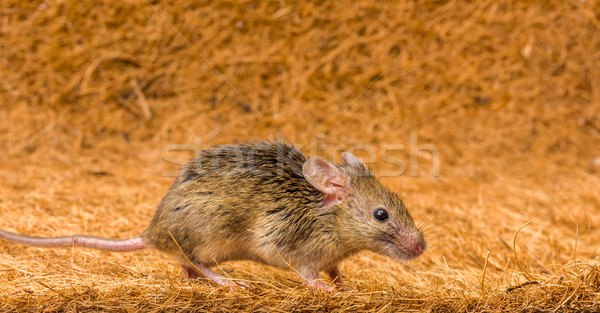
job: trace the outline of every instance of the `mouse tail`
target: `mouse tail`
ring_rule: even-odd
[[[33,237],[16,234],[0,230],[0,238],[29,246],[44,247],[66,247],[71,246],[84,247],[101,250],[122,252],[140,250],[148,247],[148,242],[141,237],[139,237],[123,240],[119,240],[95,237],[75,235],[71,236],[43,238],[41,237]]]

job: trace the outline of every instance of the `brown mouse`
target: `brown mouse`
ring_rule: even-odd
[[[261,142],[249,144],[217,146],[213,149],[203,150],[183,168],[159,206],[149,226],[140,237],[126,240],[119,240],[82,236],[43,238],[23,236],[0,230],[0,238],[37,247],[76,246],[113,251],[131,251],[152,247],[174,256],[182,265],[186,278],[193,279],[204,276],[218,285],[247,286],[243,281],[237,283],[213,271],[210,266],[230,260],[249,260],[288,269],[293,267],[312,288],[331,290],[330,286],[319,279],[319,271],[325,271],[336,285],[344,284],[337,263],[361,250],[368,250],[402,260],[414,259],[425,251],[426,245],[422,232],[416,227],[411,216],[398,196],[384,187],[362,161],[348,151],[341,154],[345,163],[334,165],[323,158],[315,157],[308,159],[298,149],[287,143],[275,142]]]

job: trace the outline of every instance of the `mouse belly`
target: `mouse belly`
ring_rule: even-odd
[[[216,244],[200,245],[194,248],[188,257],[193,260],[210,266],[218,264],[226,261],[247,260],[262,263],[267,263],[261,256],[254,252],[255,248],[253,244],[249,242],[232,241],[222,240]]]
[[[216,233],[200,232],[184,233],[175,229],[160,236],[151,236],[147,237],[154,248],[165,253],[172,255],[182,263],[187,263],[186,258],[195,263],[200,263],[210,267],[228,261],[252,261],[268,265],[285,269],[289,269],[290,263],[295,264],[301,263],[306,257],[298,256],[297,253],[291,253],[285,249],[278,248],[267,240],[247,233],[243,235],[226,238]],[[175,241],[170,237],[169,232],[173,235]]]
[[[261,263],[270,264],[268,260],[259,250],[256,240],[247,234],[239,234],[225,236],[221,233],[217,232],[209,232],[198,229],[194,231],[186,231],[190,228],[176,229],[160,231],[156,229],[152,231],[148,231],[143,235],[151,244],[155,249],[173,256],[183,263],[187,262],[186,258],[195,263],[197,262],[208,266],[212,266],[226,261],[245,260],[253,261]]]

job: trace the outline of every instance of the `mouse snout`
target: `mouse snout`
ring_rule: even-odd
[[[417,256],[423,254],[427,247],[427,245],[422,235],[423,234],[417,233],[413,238],[412,242],[413,246],[412,250]]]
[[[398,258],[407,261],[411,260],[423,254],[427,248],[427,245],[421,233],[417,231],[418,232],[414,232],[406,233],[399,238],[401,238],[399,243],[400,247],[399,255],[395,256]]]

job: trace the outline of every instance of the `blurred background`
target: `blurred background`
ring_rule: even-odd
[[[549,277],[561,275],[553,265],[564,265],[576,258],[593,262],[599,253],[600,195],[600,1],[365,1],[316,3],[285,1],[26,1],[1,0],[0,9],[0,228],[46,236],[79,233],[120,238],[139,235],[173,180],[170,176],[178,168],[175,161],[193,157],[193,147],[282,138],[313,154],[335,158],[335,153],[354,148],[379,174],[400,169],[382,158],[381,149],[393,147],[389,155],[407,167],[381,179],[402,196],[416,221],[425,225],[430,249],[410,266],[368,253],[350,259],[342,268],[350,281],[378,281],[386,288],[400,285],[424,288],[478,286],[483,265],[487,264],[489,285],[500,286],[521,281],[524,277],[506,273],[506,268],[519,269],[514,261],[513,238],[519,227],[532,220],[520,234],[516,250],[529,271]],[[54,270],[68,275],[68,251],[33,250],[25,255],[23,247],[0,243],[2,262],[28,262],[34,252],[58,263],[30,263],[34,272]],[[153,271],[161,273],[164,256],[150,253],[143,256],[106,254],[118,262],[140,259]],[[267,280],[282,274],[265,266],[233,264],[231,270],[256,266]],[[7,283],[22,276],[16,273],[0,274]],[[177,263],[169,261],[166,269],[177,275]],[[90,271],[85,253],[79,265]]]

